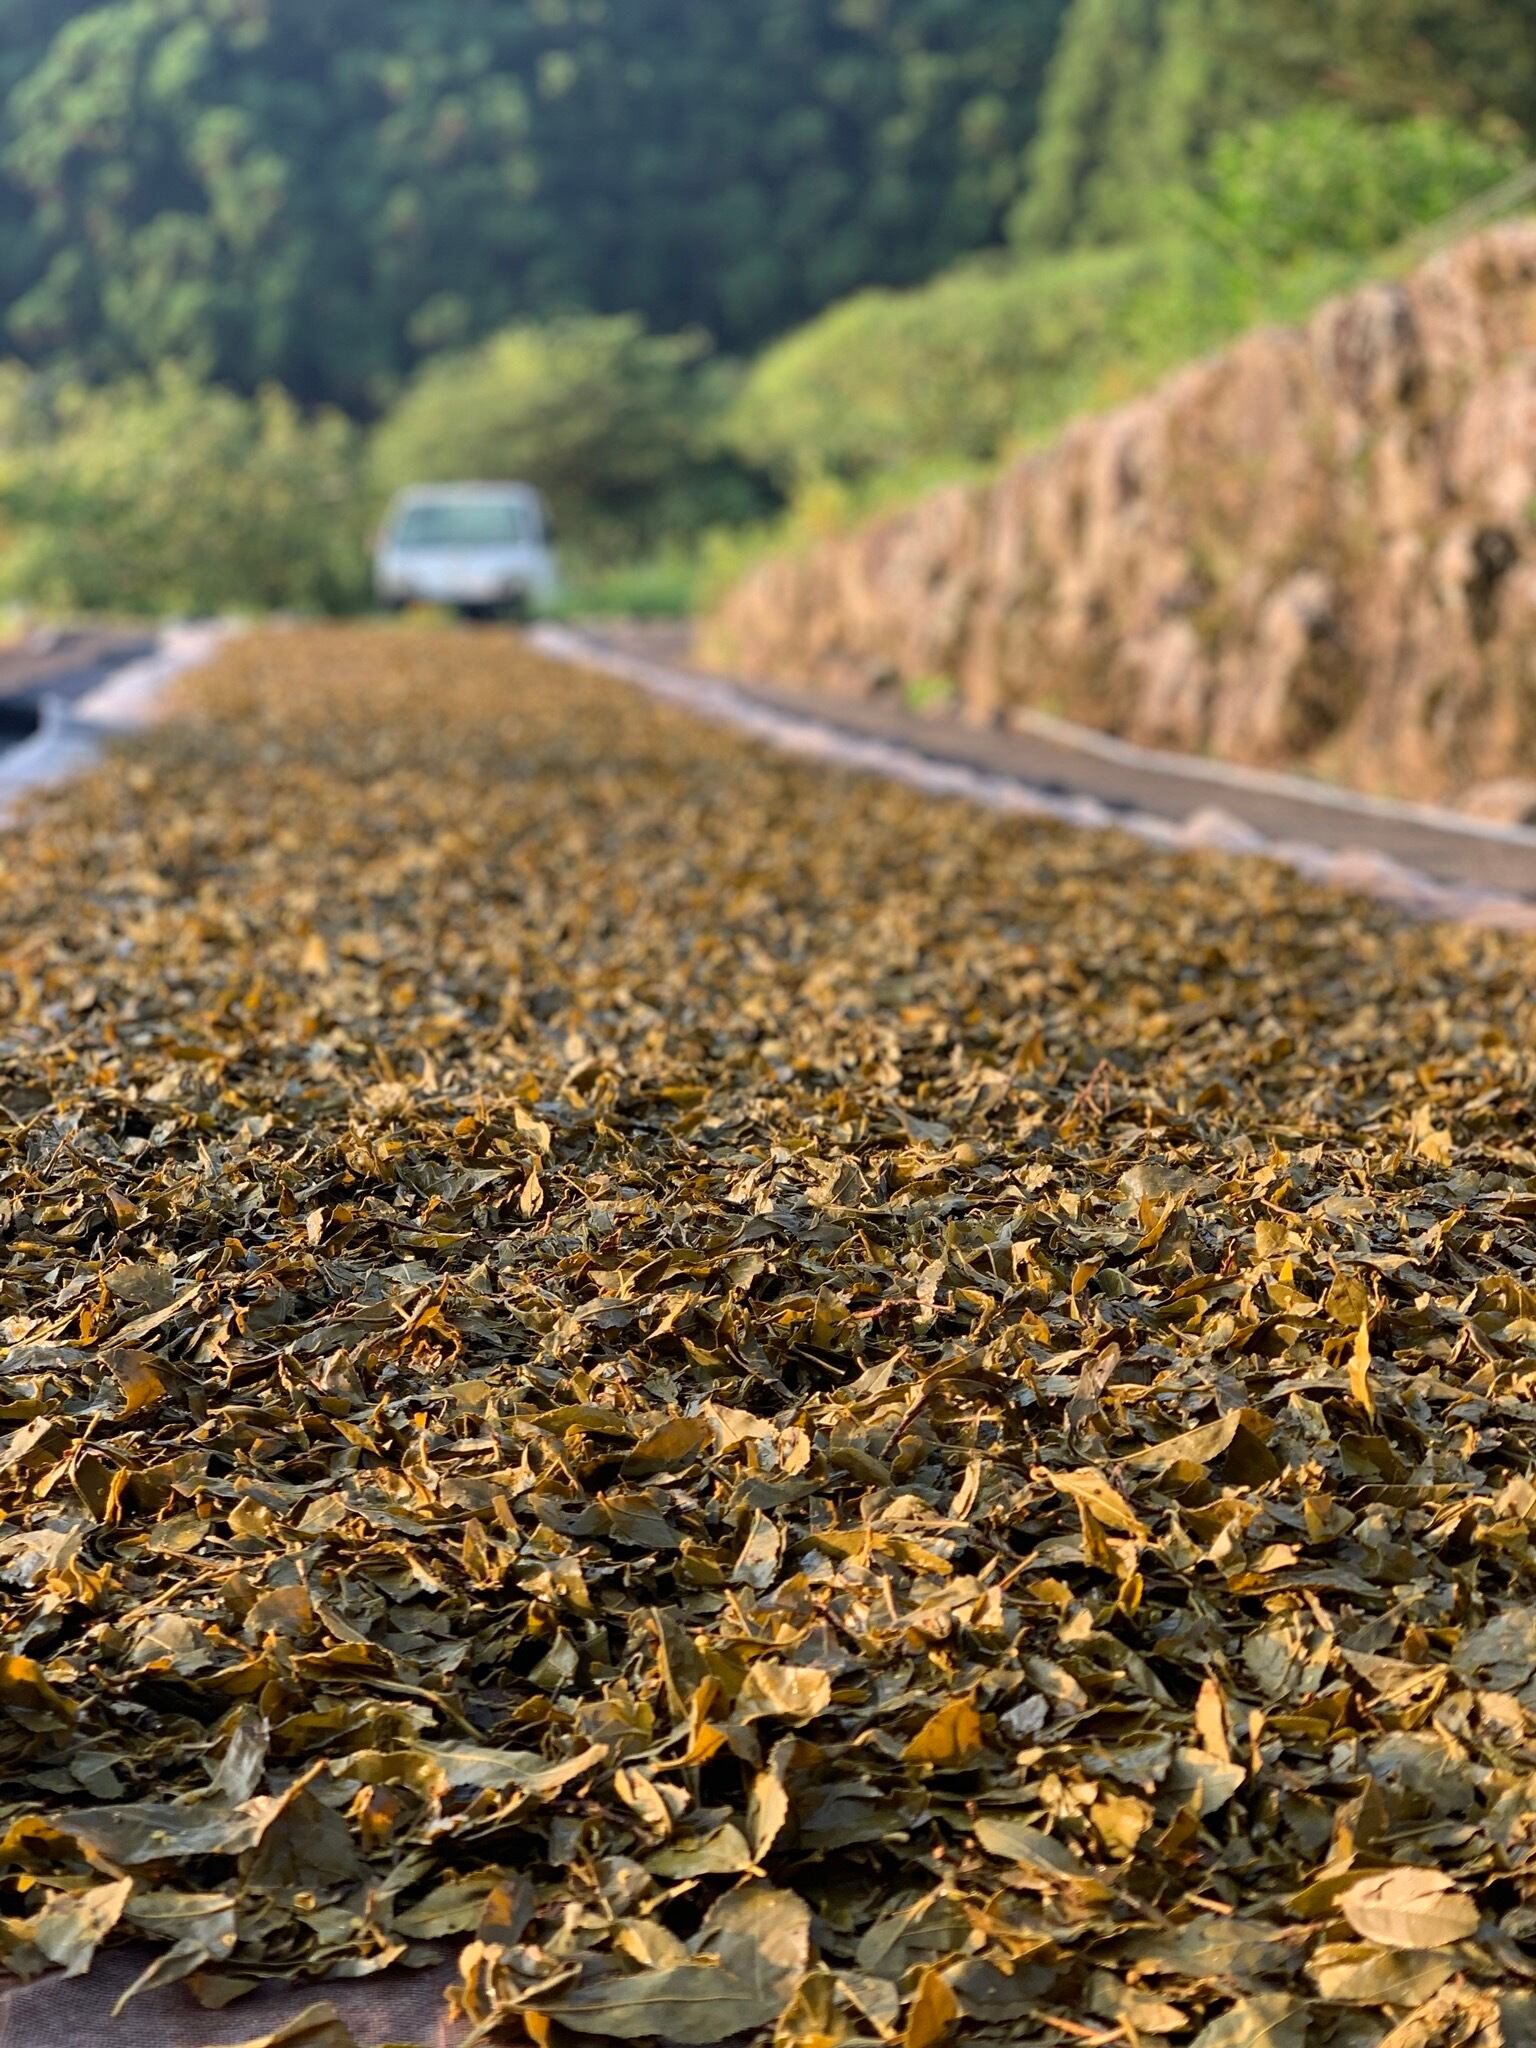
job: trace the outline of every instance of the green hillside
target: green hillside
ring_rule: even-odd
[[[1536,134],[1536,13],[1525,0],[1074,0],[1055,55],[1029,163],[1027,187],[1011,216],[1014,238],[1025,248],[1053,248],[1142,234],[1155,226],[1169,185],[1197,174],[1217,141],[1255,119],[1284,115],[1301,105],[1327,99],[1375,122],[1435,113],[1508,136]]]
[[[728,348],[750,347],[864,282],[918,282],[961,252],[996,239],[1018,194],[1063,0],[554,0],[106,0],[0,0],[0,330],[26,359],[110,375],[176,358],[245,387],[276,378],[302,398],[368,407],[424,353],[477,339],[512,319],[582,310],[635,313],[658,331],[700,325]]]
[[[363,600],[365,539],[384,493],[411,478],[469,471],[530,475],[553,499],[585,603],[597,596],[585,572],[623,570],[622,594],[680,603],[698,574],[727,576],[746,554],[953,471],[991,463],[1261,318],[1290,317],[1522,163],[1536,131],[1536,42],[1529,0],[762,0],[327,0],[0,0],[0,360],[0,579],[0,595],[61,607],[350,606]]]

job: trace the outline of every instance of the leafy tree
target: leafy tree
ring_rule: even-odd
[[[731,346],[754,344],[866,281],[914,282],[996,235],[1022,184],[1022,155],[1065,0],[757,0],[748,8],[707,0],[325,0],[0,0],[0,227],[12,227],[0,261],[10,343],[27,356],[106,376],[172,358],[246,388],[275,377],[300,396],[368,409],[426,353],[473,342],[511,321],[578,310],[635,311],[660,332],[700,325]]]
[[[1529,0],[1249,0],[1223,22],[1224,59],[1254,73],[1265,71],[1298,98],[1326,94],[1382,118],[1436,110],[1474,124],[1495,116],[1529,141],[1536,137],[1536,19]]]
[[[867,291],[845,301],[765,352],[752,367],[733,413],[731,435],[744,456],[793,491],[822,476],[856,484],[887,471],[912,473],[993,460],[1011,440],[1053,427],[1094,397],[1101,374],[1122,351],[1119,321],[1160,272],[1160,250],[1081,252],[1027,264],[962,266],[914,292]]]
[[[744,455],[797,496],[822,477],[860,488],[872,479],[992,460],[1009,446],[1056,429],[1072,414],[1143,387],[1164,371],[1259,319],[1302,317],[1328,291],[1357,279],[1361,262],[1497,182],[1515,160],[1514,148],[1435,116],[1372,124],[1340,106],[1318,105],[1214,139],[1202,166],[1156,196],[1159,236],[1120,247],[959,266],[919,291],[859,293],[766,351],[751,368],[732,416],[731,434]]]
[[[57,359],[99,375],[174,359],[249,388],[272,376],[300,395],[362,403],[409,349],[412,320],[451,324],[455,294],[469,289],[504,313],[535,250],[538,229],[526,91],[518,76],[495,69],[493,35],[431,33],[417,0],[330,0],[322,9],[293,0],[77,0],[6,103],[4,168],[35,209],[36,275],[8,314],[12,340],[35,360]],[[460,31],[496,11],[460,4]]]
[[[182,369],[95,389],[72,384],[50,393],[12,366],[0,378],[0,595],[73,611],[217,613],[233,608],[344,610],[362,601],[367,583],[360,434],[336,413],[306,419],[287,396],[271,388],[252,398],[200,386]]]
[[[373,438],[373,472],[382,491],[416,482],[467,477],[525,479],[542,489],[568,542],[590,561],[616,558],[640,545],[654,548],[723,519],[747,516],[763,505],[762,491],[721,446],[720,422],[731,384],[727,366],[709,359],[708,343],[701,335],[649,336],[633,316],[586,317],[508,329],[471,351],[441,355],[421,369]]]
[[[1053,248],[1084,241],[1114,241],[1156,231],[1162,219],[1162,195],[1187,177],[1216,136],[1290,104],[1290,98],[1238,57],[1235,22],[1248,0],[1075,0],[1051,69],[1041,111],[1040,132],[1029,157],[1029,188],[1012,212],[1013,239],[1026,248]]]
[[[1258,272],[1330,252],[1369,257],[1489,189],[1519,164],[1521,152],[1514,142],[1470,131],[1441,115],[1424,115],[1394,122],[1368,123],[1341,106],[1319,103],[1278,122],[1261,123],[1215,141],[1185,213],[1194,228],[1245,267]]]
[[[1012,212],[1012,231],[1019,245],[1037,249],[1145,235],[1165,224],[1167,195],[1203,165],[1216,141],[1260,118],[1274,119],[1312,104],[1344,104],[1367,118],[1389,121],[1436,110],[1472,127],[1501,123],[1504,135],[1536,139],[1536,40],[1531,0],[1075,0],[1054,58],[1030,155],[1028,188]]]

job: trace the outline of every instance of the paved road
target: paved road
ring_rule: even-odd
[[[154,634],[142,630],[110,628],[71,628],[36,634],[0,652],[0,749],[11,746],[38,731],[42,703],[46,697],[73,703],[127,663],[152,655],[158,642]]]
[[[1275,849],[1303,847],[1338,856],[1380,856],[1438,884],[1536,903],[1536,830],[1490,826],[1435,807],[1387,802],[1305,781],[1142,748],[1045,716],[1032,716],[1022,731],[971,727],[949,718],[920,717],[890,703],[816,697],[758,682],[707,676],[687,666],[685,637],[675,628],[567,632],[572,655],[582,649],[595,666],[650,666],[655,673],[715,694],[722,689],[794,726],[881,744],[1050,797],[1090,799],[1116,818],[1143,817],[1178,825],[1217,812]]]
[[[1381,857],[1441,886],[1536,904],[1536,831],[1489,826],[1434,807],[1391,803],[1304,781],[1141,748],[1056,720],[1038,716],[1016,732],[971,727],[949,718],[917,716],[894,704],[816,697],[761,682],[709,676],[689,667],[686,637],[678,628],[561,630],[556,651],[666,686],[707,714],[729,716],[732,704],[792,734],[885,749],[998,786],[1035,792],[1043,799],[1097,805],[1112,820],[1149,819],[1180,828],[1217,814],[1273,851],[1315,848],[1324,855]],[[0,751],[36,732],[45,698],[74,702],[126,664],[154,653],[157,636],[141,629],[81,627],[38,636],[0,653]]]

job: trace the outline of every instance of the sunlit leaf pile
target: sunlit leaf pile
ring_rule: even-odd
[[[0,849],[0,1641],[0,1960],[25,1977],[134,1939],[211,2004],[263,1980],[458,1960],[461,2012],[514,2042],[1200,2043],[1206,2048],[1448,2048],[1528,2039],[1536,1975],[1536,1180],[1529,943],[1404,924],[1258,865],[1158,857],[1132,842],[1010,821],[785,760],[523,652],[510,636],[364,630],[251,636],[190,687],[183,717],[48,801]]]

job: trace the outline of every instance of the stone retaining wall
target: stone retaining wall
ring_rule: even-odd
[[[1514,817],[1536,802],[1536,226],[1522,221],[1457,246],[1401,284],[1374,286],[1327,305],[1303,329],[1261,330],[1181,372],[1143,400],[1081,423],[989,485],[954,487],[806,553],[772,560],[751,573],[700,626],[699,655],[712,665],[823,691],[863,695],[940,675],[954,679],[956,713],[976,722],[1006,721],[1018,707],[1049,710],[1140,741],[1257,764],[1299,767],[1383,793],[1459,801]]]

